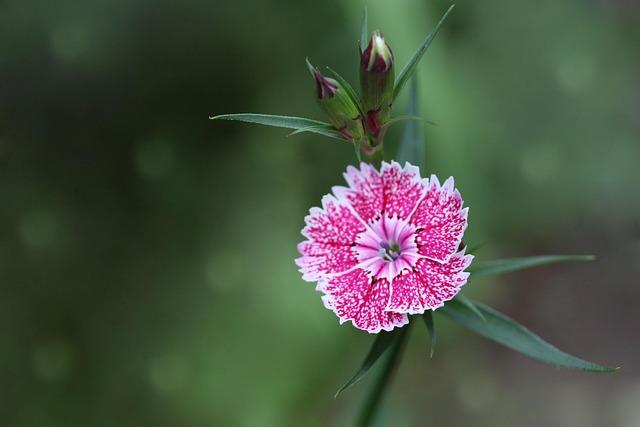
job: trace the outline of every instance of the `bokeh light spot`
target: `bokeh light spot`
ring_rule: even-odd
[[[565,52],[560,58],[557,64],[556,73],[556,78],[560,87],[567,91],[572,93],[579,92],[589,89],[593,84],[596,73],[596,64],[592,55],[585,52],[574,51],[576,52]]]
[[[37,376],[45,382],[59,382],[68,379],[72,370],[72,355],[71,348],[65,342],[56,340],[42,343],[37,346],[33,352],[33,368]]]
[[[218,252],[211,256],[204,266],[207,280],[211,289],[217,292],[226,291],[241,285],[246,278],[245,273],[246,269],[243,266],[243,257],[237,253],[231,252]]]
[[[172,393],[180,390],[186,383],[188,379],[188,374],[189,370],[184,358],[178,355],[173,354],[162,356],[152,361],[149,367],[149,380],[153,388],[162,393]]]
[[[58,237],[59,227],[59,222],[57,217],[53,212],[45,211],[36,211],[24,214],[20,222],[20,233],[23,243],[32,249],[44,249],[52,245]]]
[[[77,61],[86,53],[89,48],[90,33],[86,24],[82,23],[66,23],[56,27],[52,30],[50,38],[51,48],[54,55],[61,60],[69,62]]]
[[[495,381],[490,374],[484,373],[476,373],[465,377],[465,381],[460,384],[459,393],[459,398],[463,406],[474,412],[486,410],[492,406],[497,396],[497,387]]]
[[[143,176],[149,179],[157,179],[161,178],[170,172],[173,166],[174,160],[174,156],[173,147],[167,141],[159,140],[151,140],[138,145],[136,150],[135,159],[138,170]]]
[[[536,184],[543,184],[553,180],[557,176],[560,165],[560,155],[556,147],[553,143],[535,143],[523,148],[521,156],[521,168],[524,178],[531,183]]]

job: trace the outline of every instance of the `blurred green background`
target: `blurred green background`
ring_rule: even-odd
[[[236,123],[208,121],[208,115],[231,112],[257,112],[322,117],[313,99],[313,84],[303,63],[306,55],[318,66],[330,65],[355,83],[361,1],[87,0],[0,0],[0,426],[75,426],[350,426],[372,380],[368,378],[336,400],[332,395],[367,352],[372,337],[345,324],[324,308],[313,285],[302,281],[293,261],[307,209],[316,205],[354,159],[351,147],[314,135],[285,136],[286,131]],[[556,370],[481,339],[438,315],[439,345],[433,360],[428,359],[426,332],[418,324],[381,412],[379,426],[640,426],[639,314],[640,232],[640,4],[629,0],[460,1],[418,69],[422,114],[438,126],[425,126],[427,172],[454,176],[470,210],[469,244],[486,242],[477,259],[555,253],[595,253],[598,262],[551,266],[469,284],[464,293],[492,304],[566,351],[623,369],[613,376]],[[439,0],[369,0],[370,27],[382,29],[399,63],[404,63],[449,4]],[[386,139],[392,152],[400,136],[399,128]]]

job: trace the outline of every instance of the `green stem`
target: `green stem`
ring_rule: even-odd
[[[366,162],[378,168],[379,168],[384,158],[384,155],[382,146],[375,147],[368,147],[364,152],[366,157],[362,159],[366,161]]]
[[[371,426],[373,422],[381,401],[402,354],[404,348],[409,334],[408,333],[412,323],[410,323],[402,328],[391,348],[382,370],[366,400],[357,425],[361,427],[367,427]]]

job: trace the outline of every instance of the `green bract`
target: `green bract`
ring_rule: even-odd
[[[352,89],[348,86],[343,85],[340,81],[325,76],[315,67],[313,67],[307,58],[306,63],[316,83],[316,98],[318,103],[327,115],[330,121],[338,132],[339,132],[348,140],[352,142],[359,142],[363,136],[364,132],[360,114],[360,110],[356,100],[350,92]]]

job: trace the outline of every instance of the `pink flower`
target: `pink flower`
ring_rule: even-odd
[[[465,271],[474,257],[458,250],[467,222],[468,208],[462,208],[463,201],[460,194],[454,187],[453,177],[448,179],[441,185],[435,175],[428,179],[421,179],[418,168],[407,163],[403,169],[397,162],[383,163],[380,172],[363,162],[358,169],[350,165],[344,175],[349,187],[335,186],[332,193],[322,198],[322,208],[313,208],[305,219],[306,225],[301,234],[308,239],[297,246],[302,256],[296,260],[305,281],[317,282],[317,290],[322,291],[324,305],[335,312],[341,323],[351,321],[355,327],[373,333],[400,327],[408,323],[408,315],[436,309],[455,296],[470,275]]]

